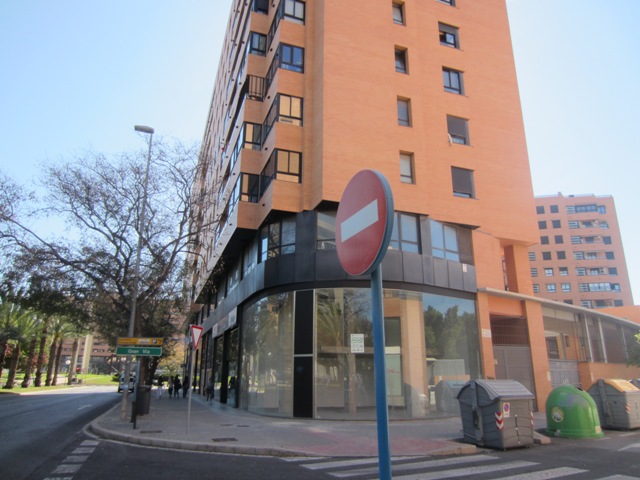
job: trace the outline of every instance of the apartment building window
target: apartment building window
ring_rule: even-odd
[[[578,236],[571,236],[571,243],[574,244],[581,244],[582,242],[582,237]]]
[[[413,184],[414,182],[414,175],[413,173],[414,169],[414,165],[413,154],[404,152],[401,152],[399,157],[400,161],[400,174],[401,182]]]
[[[577,266],[576,271],[577,276],[585,276],[586,274],[586,268],[584,267],[578,267]]]
[[[266,56],[267,44],[267,36],[256,32],[250,32],[249,38],[249,42],[248,53],[262,56]]]
[[[251,10],[260,13],[267,15],[268,15],[269,11],[269,6],[270,0],[253,0]]]
[[[566,258],[566,252],[564,251],[557,251],[556,254],[557,259],[560,260],[565,260]]]
[[[444,90],[447,92],[453,93],[461,95],[464,94],[463,85],[463,76],[462,72],[448,68],[443,67],[443,78]]]
[[[261,197],[274,179],[284,181],[295,183],[300,183],[301,171],[301,160],[302,154],[298,152],[278,149],[274,149],[261,174],[260,187]]]
[[[405,24],[404,15],[404,5],[400,3],[393,3],[392,6],[393,22],[396,24],[400,25],[404,25]]]
[[[550,283],[546,284],[546,291],[549,293],[555,293],[556,291],[556,284],[554,283]]]
[[[401,73],[408,73],[407,66],[407,50],[399,47],[395,47],[395,68],[396,72]]]
[[[471,170],[455,167],[451,167],[452,180],[453,192],[454,196],[466,198],[475,198],[474,176],[474,172]]]
[[[536,206],[536,213],[539,214],[544,214],[545,212],[545,207],[543,206]]]
[[[620,307],[624,305],[622,300],[614,300],[614,306],[616,307]]]
[[[246,202],[257,203],[259,199],[259,194],[260,176],[255,174],[241,173],[240,184],[240,200]]]
[[[549,244],[549,237],[547,236],[541,236],[540,238],[540,242],[542,245],[546,245]]]
[[[284,17],[290,21],[297,23],[304,24],[305,20],[305,2],[297,0],[283,0],[281,3],[283,10]]]
[[[562,276],[568,276],[568,267],[559,267],[559,275]]]
[[[418,219],[417,215],[395,212],[396,216],[389,246],[389,248],[402,251],[420,253]]]
[[[581,302],[581,306],[585,308],[591,308],[592,306],[592,304],[590,300],[582,300]]]
[[[459,31],[456,27],[442,23],[439,23],[439,34],[440,44],[454,48],[459,48]]]
[[[245,122],[241,133],[240,142],[239,142],[242,148],[256,150],[260,150],[262,145],[262,125],[248,122]]]
[[[552,259],[551,252],[549,251],[545,251],[547,252],[542,252],[542,259],[546,261],[550,260]]]
[[[554,276],[554,272],[553,268],[544,268],[545,276]]]
[[[469,145],[468,120],[463,118],[447,115],[447,126],[448,130],[449,138],[452,143],[464,145]]]
[[[608,270],[608,274],[612,276],[616,276],[618,275],[617,268],[615,267],[610,267]]]
[[[547,229],[547,222],[545,221],[538,221],[538,227],[540,230],[545,229]]]
[[[275,122],[287,123],[292,125],[299,126],[303,126],[303,98],[295,97],[284,94],[278,94],[272,104],[263,125],[263,139],[267,138]]]
[[[295,221],[295,217],[272,223],[263,227],[260,232],[260,247],[259,258],[261,263],[270,258],[274,258],[281,255],[295,253],[295,242],[296,238]]]
[[[614,252],[605,252],[605,258],[608,260],[613,260],[615,259],[615,255]]]
[[[442,258],[460,262],[460,257],[457,232],[457,228],[443,224],[434,220],[430,220],[432,255],[433,257]]]
[[[564,303],[569,305],[573,305],[573,300],[567,299],[563,301]]]
[[[281,43],[267,72],[265,79],[265,91],[268,90],[276,74],[277,69],[281,68],[295,72],[302,73],[304,72],[304,49],[296,46]]]
[[[538,275],[538,269],[534,267],[533,266],[530,270],[531,272],[531,276],[533,277],[537,277]]]
[[[559,220],[552,220],[552,226],[554,229],[561,228],[561,221]]]
[[[603,239],[603,243],[608,245],[612,243],[612,240],[610,236],[603,236],[602,239]]]
[[[533,292],[535,293],[539,293],[540,291],[539,284],[533,284]]]
[[[536,261],[536,256],[535,252],[529,252],[528,255],[529,261]]]
[[[571,284],[569,283],[561,283],[561,288],[562,292],[571,292]]]
[[[602,229],[609,229],[609,227],[608,222],[604,221],[600,221],[599,223],[599,227]]]
[[[441,3],[446,4],[451,6],[455,6],[455,0],[436,0],[439,1]]]
[[[410,100],[405,98],[398,97],[397,104],[398,124],[402,126],[411,126]]]
[[[558,244],[563,244],[563,236],[561,235],[555,235],[554,238],[555,243]]]
[[[568,225],[569,229],[575,229],[580,228],[580,225],[578,221],[568,221]]]
[[[335,250],[336,246],[336,230],[335,226],[336,220],[336,211],[317,211],[317,218],[316,243],[316,250]]]
[[[550,205],[550,213],[559,213],[559,209],[558,205]]]

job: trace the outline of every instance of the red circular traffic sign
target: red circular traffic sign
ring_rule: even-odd
[[[392,234],[394,217],[393,197],[390,186],[386,178],[379,172],[372,170],[362,170],[351,179],[344,191],[338,209],[336,219],[336,244],[338,256],[341,264],[345,271],[351,275],[356,276],[368,274],[377,268],[385,254]]]

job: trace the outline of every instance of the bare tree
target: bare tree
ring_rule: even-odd
[[[69,294],[81,298],[87,306],[87,313],[99,333],[114,346],[116,337],[127,335],[135,271],[136,248],[139,240],[142,252],[135,311],[134,336],[173,336],[180,322],[176,320],[185,272],[185,258],[195,252],[200,232],[213,228],[216,218],[193,224],[194,211],[202,208],[203,195],[193,195],[193,183],[196,178],[198,146],[186,146],[178,142],[168,143],[154,140],[153,154],[147,185],[147,209],[144,224],[140,223],[147,152],[125,153],[111,159],[89,150],[71,161],[44,166],[42,182],[47,191],[44,206],[36,212],[40,218],[56,218],[64,222],[63,234],[46,236],[18,217],[10,207],[0,207],[0,221],[4,224],[3,237],[25,251],[40,264],[56,270],[72,280],[75,291]],[[0,197],[13,200],[20,197],[9,187]]]

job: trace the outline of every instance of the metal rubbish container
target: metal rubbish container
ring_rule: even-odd
[[[594,400],[597,407],[602,428],[617,429],[635,429],[640,428],[640,390],[629,381],[621,379],[600,379],[589,388],[588,392]]]
[[[138,385],[136,395],[136,402],[137,414],[141,415],[148,414],[150,409],[151,387],[150,385]]]
[[[554,436],[568,438],[600,438],[604,436],[601,427],[596,404],[590,395],[582,390],[572,385],[562,385],[552,390],[547,399],[546,404],[547,434]]]
[[[459,405],[456,399],[457,394],[460,392],[461,388],[465,385],[466,381],[462,380],[443,380],[438,383],[435,388],[436,407],[438,411],[458,415],[459,413]]]
[[[464,441],[481,446],[499,449],[504,449],[527,446],[534,444],[533,411],[533,403],[534,395],[518,382],[511,380],[472,380],[463,386],[457,396],[459,403],[464,437]]]

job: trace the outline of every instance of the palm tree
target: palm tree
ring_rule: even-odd
[[[9,302],[3,301],[0,305],[0,377],[2,374],[6,354],[9,349],[9,340],[17,338],[18,333],[15,324],[15,320],[14,318],[17,312],[15,305]]]
[[[60,316],[52,317],[49,325],[52,336],[52,341],[49,350],[49,359],[47,367],[47,373],[45,382],[45,386],[57,385],[57,373],[59,369],[59,363],[62,343],[65,338],[70,336],[74,332],[74,327],[67,321],[66,317]]]
[[[15,314],[13,320],[17,335],[13,339],[15,346],[12,353],[12,359],[7,380],[4,389],[12,389],[15,385],[15,377],[18,369],[20,356],[23,346],[29,344],[36,336],[39,329],[39,322],[36,315],[29,310],[14,305]]]

